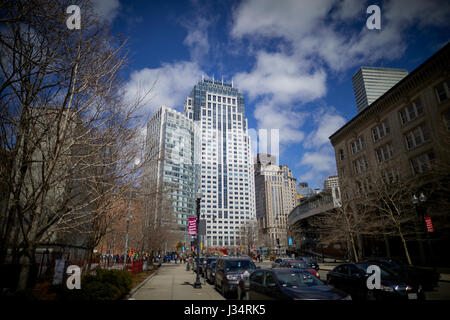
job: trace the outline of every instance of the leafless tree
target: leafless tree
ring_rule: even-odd
[[[88,0],[79,2],[82,18],[82,29],[70,31],[66,26],[66,9],[71,3],[67,1],[40,0],[22,1],[2,1],[0,9],[4,15],[0,33],[0,78],[2,82],[0,89],[1,186],[4,197],[1,206],[1,235],[0,262],[4,262],[9,248],[15,253],[13,259],[20,260],[22,265],[18,289],[26,288],[30,268],[35,258],[35,250],[40,243],[54,240],[62,235],[76,239],[83,239],[82,233],[87,235],[87,246],[93,248],[104,233],[106,221],[114,203],[130,190],[132,184],[133,164],[136,154],[136,136],[139,123],[137,116],[138,108],[149,93],[137,96],[135,101],[127,102],[124,97],[120,72],[126,65],[125,41],[110,36],[107,24],[95,15],[92,5]]]
[[[258,240],[258,234],[259,232],[257,222],[252,220],[249,220],[242,224],[239,229],[240,245],[244,246],[246,249],[247,254],[250,255],[252,249],[256,244]]]

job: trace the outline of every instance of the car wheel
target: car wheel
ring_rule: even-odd
[[[224,298],[227,299],[227,292],[226,292],[224,283],[222,281],[221,287],[221,291]]]

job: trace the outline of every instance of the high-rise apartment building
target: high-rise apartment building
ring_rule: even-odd
[[[390,68],[372,67],[361,67],[353,77],[352,79],[354,91],[358,112],[360,112],[366,108],[396,84],[408,74],[408,70]]]
[[[292,172],[286,165],[277,165],[273,156],[262,154],[258,154],[255,166],[256,213],[260,230],[260,234],[266,239],[262,239],[264,246],[268,246],[273,250],[279,250],[283,252],[287,249],[288,243],[287,220],[287,216],[296,205],[297,201],[296,179],[293,177]]]
[[[201,219],[206,219],[206,230],[205,247],[228,246],[237,246],[241,244],[241,229],[247,223],[255,221],[255,202],[253,160],[251,156],[251,146],[247,121],[244,113],[245,109],[243,94],[230,83],[202,78],[194,87],[191,93],[185,100],[185,114],[187,118],[192,119],[198,124],[201,132],[201,191],[203,196],[201,202]]]
[[[198,149],[196,149],[199,144],[198,128],[194,122],[181,113],[167,107],[162,106],[148,123],[145,150],[146,163],[145,168],[145,188],[151,200],[146,203],[146,211],[155,219],[161,214],[161,221],[170,221],[181,234],[178,240],[186,242],[190,241],[187,231],[188,217],[196,217],[195,195],[199,185]]]

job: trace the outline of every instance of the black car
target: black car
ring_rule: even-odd
[[[208,268],[206,270],[206,280],[210,283],[215,283],[215,271],[217,260],[213,261],[212,261]]]
[[[272,268],[276,268],[279,267],[282,262],[286,260],[292,260],[292,258],[285,257],[287,258],[276,258],[272,263]]]
[[[284,269],[263,269],[252,272],[246,285],[246,279],[241,280],[239,284],[238,295],[239,300],[247,298],[251,300],[351,300],[350,296],[342,291],[327,285],[307,271],[299,269],[293,269],[288,268]]]
[[[215,275],[215,288],[218,289],[220,288],[223,296],[226,298],[232,293],[236,293],[237,291],[239,281],[243,278],[244,274],[246,271],[249,273],[256,269],[256,266],[251,259],[247,258],[233,257],[224,257],[218,259],[216,264]]]
[[[215,257],[208,257],[203,261],[203,265],[202,276],[206,278],[206,276],[208,268],[210,268],[212,262],[216,261],[219,258]]]
[[[310,257],[306,257],[300,256],[301,257],[296,257],[296,260],[302,260],[307,264],[308,264],[311,269],[319,270],[319,266],[316,260]]]
[[[435,270],[425,269],[403,264],[393,259],[389,258],[377,258],[373,259],[367,259],[364,263],[372,264],[385,267],[385,268],[389,269],[398,274],[398,276],[406,282],[414,285],[423,287],[426,290],[432,290],[438,283],[440,277],[440,273]]]
[[[351,295],[352,299],[374,300],[397,299],[424,299],[424,294],[422,289],[406,283],[399,278],[398,275],[383,267],[380,267],[381,274],[380,289],[369,289],[367,285],[367,279],[369,276],[366,269],[371,265],[366,263],[345,263],[336,267],[327,274],[327,283]]]

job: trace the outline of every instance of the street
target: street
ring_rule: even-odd
[[[213,285],[207,283],[201,278],[202,289],[196,289],[193,287],[196,277],[192,271],[186,271],[186,264],[165,263],[161,265],[160,269],[153,275],[137,290],[129,298],[133,300],[224,300],[224,297],[215,289]],[[437,287],[432,291],[427,291],[425,294],[427,300],[450,300],[450,282],[446,282],[440,281]],[[320,268],[319,273],[321,279],[326,281],[327,272],[334,268],[334,264],[319,264]],[[271,268],[272,261],[265,261],[261,263],[256,262],[256,265],[262,269]]]

